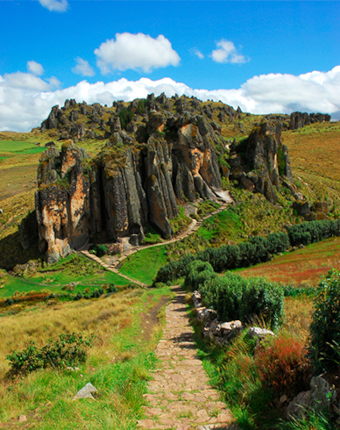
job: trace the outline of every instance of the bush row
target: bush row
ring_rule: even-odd
[[[194,255],[188,255],[178,260],[171,262],[160,268],[156,276],[155,282],[170,282],[179,277],[185,276],[188,264],[195,260],[201,260],[210,263],[215,272],[221,272],[242,267],[246,267],[267,261],[275,254],[286,251],[292,246],[296,246],[301,244],[305,245],[325,239],[334,236],[340,236],[340,220],[323,220],[317,221],[305,222],[301,224],[287,228],[287,233],[282,232],[269,234],[266,238],[259,236],[253,237],[247,242],[231,245],[225,245],[218,248],[209,248]]]
[[[245,267],[267,261],[273,254],[286,251],[290,245],[287,233],[273,233],[264,238],[259,236],[251,238],[249,241],[236,245],[225,245],[218,248],[209,248],[194,255],[188,255],[179,260],[171,262],[161,268],[157,273],[155,282],[166,282],[171,281],[179,277],[186,275],[186,269],[189,263],[195,260],[202,260],[210,263],[215,272],[220,272],[240,267]]]
[[[305,222],[301,224],[290,227],[287,230],[291,246],[296,246],[301,244],[306,245],[313,243],[318,242],[333,236],[340,236],[340,219],[338,220],[325,220]]]

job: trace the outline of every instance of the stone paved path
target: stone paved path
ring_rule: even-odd
[[[149,393],[144,396],[150,405],[144,408],[147,418],[139,421],[138,429],[167,429],[188,430],[195,429],[199,430],[216,429],[238,429],[237,425],[233,424],[233,419],[225,404],[221,402],[218,392],[210,386],[201,362],[197,357],[193,334],[186,311],[184,299],[185,293],[176,285],[173,289],[176,293],[176,298],[166,307],[166,324],[162,339],[157,346],[156,354],[160,361],[158,368],[154,372],[154,379],[149,384]]]

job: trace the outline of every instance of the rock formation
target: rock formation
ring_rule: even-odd
[[[204,117],[184,110],[182,115],[166,111],[151,110],[144,116],[142,121],[135,123],[136,133],[128,133],[122,128],[121,119],[125,120],[125,116],[118,115],[111,116],[108,121],[109,139],[101,152],[91,160],[85,152],[70,140],[65,141],[60,152],[55,145],[50,145],[43,155],[38,170],[38,190],[36,194],[36,208],[39,231],[40,250],[46,252],[48,262],[52,263],[65,256],[73,249],[81,249],[90,239],[94,241],[100,240],[117,241],[120,237],[138,235],[139,242],[143,241],[145,227],[149,223],[165,237],[170,237],[172,233],[170,220],[179,215],[178,202],[184,199],[194,201],[199,197],[213,199],[217,198],[215,192],[221,189],[221,178],[214,148],[215,144],[224,147],[223,140]],[[150,98],[150,103],[154,107],[161,103],[167,103],[164,97],[155,99]],[[58,109],[53,107],[49,118],[60,117]],[[188,103],[176,104],[183,109],[191,109]],[[96,106],[91,110],[100,115],[101,109]],[[77,118],[72,109],[68,117]],[[48,120],[42,124],[53,125],[53,121]],[[125,128],[133,121],[133,116]],[[120,113],[125,108],[120,106]]]
[[[117,242],[121,237],[132,236],[135,244],[144,241],[144,228],[150,224],[166,238],[172,235],[171,220],[179,214],[178,204],[183,200],[193,202],[198,198],[215,199],[221,196],[222,182],[221,177],[237,179],[245,188],[263,193],[271,202],[275,202],[275,191],[279,186],[279,176],[284,174],[288,182],[292,178],[287,148],[280,142],[281,130],[279,122],[266,122],[255,128],[247,140],[244,153],[238,149],[230,154],[228,142],[221,135],[221,123],[241,118],[242,112],[225,105],[201,102],[197,99],[176,96],[169,99],[163,94],[155,98],[152,93],[147,99],[136,99],[128,105],[121,102],[114,102],[110,108],[67,100],[62,108],[54,105],[49,116],[41,125],[41,131],[52,130],[52,135],[58,135],[61,140],[66,139],[60,151],[50,142],[40,161],[38,172],[38,190],[36,194],[36,210],[38,225],[40,250],[46,253],[48,262],[54,262],[70,253],[72,249],[80,249],[90,242],[108,241]],[[106,140],[101,145],[101,151],[91,158],[73,142],[84,139]]]
[[[240,184],[246,189],[250,191],[255,190],[265,195],[268,200],[273,203],[277,200],[276,192],[279,191],[280,177],[283,176],[287,181],[292,181],[292,174],[288,152],[288,148],[281,142],[281,135],[282,127],[281,122],[269,121],[263,121],[259,126],[255,127],[249,136],[243,143],[242,148],[233,148],[237,150],[230,158],[229,163],[232,167],[231,172],[231,176],[239,180]]]
[[[297,112],[293,112],[290,116],[290,120],[289,129],[294,130],[294,129],[298,129],[304,127],[305,125],[309,125],[318,122],[329,121],[331,120],[331,116],[327,114],[316,113],[310,113],[312,114]]]

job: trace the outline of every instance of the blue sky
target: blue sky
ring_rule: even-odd
[[[157,92],[164,90],[169,96],[176,92],[206,98],[216,98],[254,113],[283,112],[288,113],[293,110],[326,111],[338,117],[340,109],[340,18],[340,2],[313,1],[265,1],[188,1],[96,1],[48,0],[0,1],[2,23],[0,31],[0,129],[27,130],[39,124],[53,104],[61,104],[65,98],[74,97],[79,101],[112,103],[115,98],[129,99],[142,96],[151,90]]]

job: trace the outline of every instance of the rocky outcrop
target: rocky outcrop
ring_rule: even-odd
[[[308,113],[297,112],[293,112],[292,114],[291,112],[290,118],[289,129],[293,130],[301,128],[305,126],[305,125],[309,125],[314,123],[327,121],[328,123],[331,119],[331,116],[327,114],[315,113],[308,114]]]
[[[63,145],[61,153],[55,148],[48,149],[43,155],[38,170],[38,183],[39,189],[36,193],[35,202],[37,216],[39,237],[39,250],[47,253],[47,262],[52,263],[58,261],[60,257],[65,257],[74,249],[79,249],[89,241],[89,200],[90,184],[84,173],[83,162],[86,154],[69,140]]]
[[[231,176],[239,181],[244,188],[250,191],[256,191],[262,193],[273,204],[277,199],[277,191],[279,191],[280,179],[282,177],[289,182],[293,180],[288,152],[288,148],[282,143],[281,136],[282,126],[280,122],[268,121],[263,121],[259,126],[255,127],[242,146],[239,153],[232,154],[229,160],[231,167]],[[242,153],[243,149],[246,152]]]
[[[193,202],[199,197],[214,199],[219,198],[216,194],[221,188],[221,178],[214,147],[219,144],[223,148],[223,140],[207,121],[205,117],[187,112],[181,115],[166,111],[159,112],[152,109],[146,117],[143,133],[128,133],[122,129],[120,117],[113,115],[109,118],[110,136],[102,151],[95,158],[90,159],[85,152],[70,140],[64,143],[60,152],[52,142],[41,159],[38,171],[38,182],[39,188],[36,194],[36,209],[38,222],[40,250],[46,252],[48,262],[52,263],[76,249],[81,249],[90,240],[94,241],[105,240],[114,242],[125,236],[133,237],[134,242],[142,242],[144,238],[144,229],[149,223],[165,237],[172,236],[171,220],[179,214],[178,204],[183,198]],[[160,103],[166,102],[163,98],[151,99],[147,102],[155,107]],[[101,112],[97,105],[92,108],[99,116]],[[189,103],[178,103],[184,110]],[[77,116],[71,113],[73,120]]]
[[[215,103],[203,103],[194,97],[176,96],[168,98],[163,94],[157,97],[151,94],[145,99],[137,99],[128,104],[121,101],[113,103],[112,107],[103,107],[97,103],[89,106],[85,103],[77,104],[75,100],[66,100],[63,107],[54,106],[49,116],[42,124],[41,131],[52,130],[52,135],[66,140],[60,153],[52,141],[42,157],[38,172],[39,188],[36,195],[36,209],[38,224],[40,249],[47,252],[47,261],[52,262],[76,249],[80,249],[89,241],[117,241],[121,238],[133,236],[133,243],[143,242],[145,228],[149,223],[165,237],[172,236],[171,221],[179,214],[178,203],[183,200],[193,202],[198,198],[209,199],[223,198],[221,176],[237,180],[246,189],[263,193],[271,202],[275,202],[280,176],[289,182],[292,178],[287,148],[281,143],[281,124],[272,121],[264,122],[253,130],[243,149],[221,137],[221,122],[231,121],[244,115],[239,108],[236,112],[232,107]],[[75,140],[91,139],[106,140],[101,151],[91,160],[80,147],[74,145]]]

